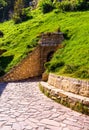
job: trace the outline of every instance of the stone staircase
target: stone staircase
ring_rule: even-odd
[[[60,88],[55,87],[55,86],[50,84],[50,81],[49,81],[51,76],[54,76],[52,75],[54,74],[50,74],[48,81],[48,82],[45,82],[41,81],[39,86],[41,91],[47,96],[60,103],[72,109],[85,114],[89,115],[89,97],[87,96],[80,95],[66,90],[64,90]],[[52,84],[53,82],[53,80],[51,80]],[[54,75],[56,78],[57,76]],[[54,79],[56,82],[55,78]],[[59,85],[60,87],[60,84]]]

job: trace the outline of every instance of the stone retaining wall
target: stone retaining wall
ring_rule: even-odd
[[[62,90],[66,90],[65,91],[80,95],[87,97],[89,97],[89,81],[80,80],[73,78],[66,77],[62,76],[58,76],[53,74],[49,74],[48,83],[53,86]]]
[[[61,48],[61,42],[64,40],[63,35],[60,31],[60,33],[58,32],[54,33],[50,33],[42,34],[41,38],[39,42],[39,44],[32,53],[28,54],[28,56],[24,59],[8,73],[4,76],[0,78],[0,82],[4,81],[8,82],[6,81],[13,81],[20,80],[32,77],[40,76],[44,71],[44,65],[48,60],[49,57],[50,59],[49,55],[50,53],[54,53],[58,48]]]
[[[41,69],[40,64],[41,66],[40,62],[39,58],[40,60],[40,46],[37,47],[37,48],[24,59],[23,59],[21,63],[16,66],[9,72],[4,76],[0,78],[0,81],[13,81],[25,79],[31,77],[33,77],[41,75]]]
[[[39,85],[40,90],[47,96],[52,99],[61,104],[63,104],[63,105],[68,107],[72,109],[82,113],[85,114],[89,115],[89,98],[87,97],[81,96],[76,94],[70,93],[72,92],[67,92],[65,91],[50,85],[46,82],[40,82]]]

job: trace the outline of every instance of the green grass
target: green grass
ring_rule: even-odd
[[[36,9],[37,10],[32,11],[31,16],[32,14],[33,18],[25,22],[18,24],[14,24],[13,21],[11,21],[5,22],[0,24],[0,30],[3,31],[4,35],[4,37],[2,38],[0,38],[0,49],[6,49],[7,51],[0,56],[2,60],[0,60],[0,65],[5,73],[7,72],[14,66],[22,60],[26,56],[28,52],[32,51],[37,44],[38,39],[37,36],[42,32],[52,32],[56,30],[60,27],[61,31],[66,35],[65,40],[63,43],[64,47],[56,52],[51,62],[50,61],[51,67],[54,62],[57,63],[61,61],[64,62],[64,65],[60,67],[60,66],[54,69],[53,72],[56,72],[57,74],[66,75],[79,78],[84,78],[89,79],[89,23],[89,19],[88,14],[89,16],[89,11],[81,12],[70,12],[64,13],[57,11],[59,10],[54,10],[54,11],[43,15],[41,11]],[[73,72],[71,69],[71,73],[67,72],[66,70],[68,65],[71,66],[72,66]],[[5,63],[6,64],[4,68],[3,66],[3,62],[4,64],[5,60],[6,57],[10,57],[10,61]]]

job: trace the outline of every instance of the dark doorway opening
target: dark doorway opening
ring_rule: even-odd
[[[54,51],[50,51],[52,52],[48,53],[47,58],[47,62],[51,60],[54,53]]]

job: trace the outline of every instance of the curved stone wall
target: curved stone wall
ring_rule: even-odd
[[[61,104],[72,109],[82,113],[85,114],[89,115],[89,98],[87,97],[81,96],[70,92],[66,92],[66,91],[60,89],[48,84],[47,82],[42,82],[42,80],[39,84],[39,87],[42,92],[48,97]]]
[[[87,97],[89,97],[89,81],[74,79],[76,78],[71,78],[62,76],[58,76],[53,74],[49,74],[48,83],[53,86],[62,90],[76,94]]]

